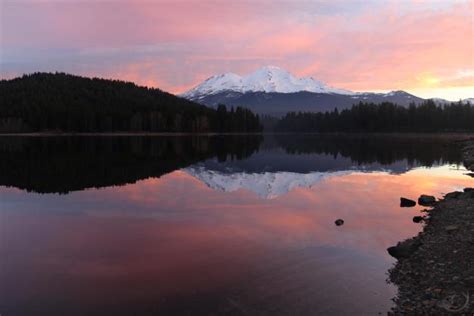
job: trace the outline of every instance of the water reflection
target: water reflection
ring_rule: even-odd
[[[281,172],[287,172],[286,179],[302,174],[313,174],[302,180],[294,179],[301,187],[327,176],[329,172],[354,170],[404,172],[418,166],[433,166],[445,164],[461,164],[461,157],[452,138],[436,137],[361,136],[287,135],[268,136],[246,135],[232,136],[132,137],[0,137],[0,185],[17,187],[29,191],[44,193],[67,193],[72,191],[116,185],[122,185],[151,177],[158,177],[178,169],[190,166],[189,172],[204,181],[207,177],[203,172],[225,175],[240,173],[246,175],[257,174],[256,178],[242,182],[268,181],[265,177],[261,180],[261,175],[267,173],[267,178]]]
[[[219,162],[228,159],[242,159],[249,156],[257,150],[262,137],[258,136],[188,137],[0,137],[0,185],[12,186],[31,191],[43,193],[64,193],[94,187],[101,187],[115,185],[122,185],[151,177],[159,177],[174,170],[211,157],[216,157]]]
[[[179,165],[184,168],[131,184],[76,191],[65,195],[26,193],[24,187],[0,187],[0,256],[2,260],[0,272],[0,312],[4,315],[101,315],[160,314],[164,315],[215,314],[246,315],[305,314],[375,314],[389,309],[395,289],[385,282],[387,270],[393,262],[384,249],[400,240],[415,234],[421,227],[410,220],[421,208],[399,209],[399,196],[414,198],[421,193],[438,194],[472,185],[472,179],[464,175],[465,170],[445,155],[433,155],[430,169],[418,161],[396,160],[391,163],[365,163],[358,169],[353,157],[334,156],[323,152],[302,154],[289,153],[273,140],[262,141],[259,149],[233,160],[204,155],[201,162]],[[318,172],[332,174],[306,186],[296,186],[267,200],[250,188],[243,186],[229,192],[213,188],[190,172],[194,167],[226,176],[254,174],[261,169],[268,173],[302,175]],[[334,225],[335,218],[343,218],[346,222],[341,228]],[[137,158],[136,166],[123,173],[129,175],[140,169]],[[32,181],[35,190],[42,192],[40,182]],[[102,178],[101,174],[87,179]]]

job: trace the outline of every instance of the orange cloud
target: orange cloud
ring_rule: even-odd
[[[335,86],[359,91],[397,89],[416,91],[423,89],[438,96],[448,95],[447,89],[457,88],[460,94],[467,94],[474,86],[472,77],[455,78],[457,73],[474,70],[474,37],[473,24],[474,6],[472,1],[442,2],[352,2],[342,1],[309,3],[297,2],[249,2],[179,1],[61,2],[7,1],[3,8],[2,25],[7,32],[2,33],[2,76],[9,77],[25,72],[62,70],[86,75],[98,75],[135,81],[139,84],[157,86],[175,93],[182,92],[213,74],[231,71],[244,74],[266,64],[276,64],[299,75],[309,75]]]

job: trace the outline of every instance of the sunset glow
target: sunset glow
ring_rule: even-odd
[[[180,295],[191,295],[194,288],[204,292],[224,286],[243,286],[246,271],[258,271],[261,263],[275,262],[306,269],[305,280],[337,274],[338,278],[347,278],[347,282],[358,282],[354,276],[348,277],[336,268],[342,265],[343,271],[353,269],[354,261],[361,260],[359,273],[367,270],[383,282],[385,278],[383,263],[392,261],[384,249],[397,241],[400,235],[415,235],[421,227],[410,222],[415,211],[399,210],[398,195],[414,197],[421,192],[440,192],[442,186],[450,190],[469,185],[471,180],[463,177],[462,172],[449,173],[447,167],[439,167],[433,170],[419,169],[397,176],[392,176],[386,173],[358,173],[329,179],[310,188],[296,190],[272,200],[261,199],[245,189],[229,194],[214,190],[182,171],[176,171],[159,179],[148,179],[132,185],[85,191],[63,196],[53,206],[47,195],[33,195],[22,203],[15,202],[23,196],[21,190],[10,188],[0,188],[0,196],[7,206],[2,214],[9,223],[3,227],[8,238],[0,254],[11,254],[0,275],[5,284],[29,284],[21,291],[7,291],[6,297],[21,305],[26,293],[36,300],[49,302],[51,296],[69,298],[68,304],[96,305],[111,304],[106,298],[112,297],[131,304],[144,304],[156,297],[171,297],[178,288]],[[323,249],[328,246],[335,251],[350,250],[356,255],[346,262],[326,264],[325,257],[314,253],[303,255],[302,249]],[[343,230],[335,229],[332,223],[336,216],[342,216],[347,223]],[[85,212],[64,208],[66,201],[75,202],[69,205],[86,205]],[[284,284],[297,284],[298,279],[294,276],[285,279]],[[36,211],[24,207],[32,204],[38,205]],[[63,281],[64,287],[50,286],[51,279],[55,285]],[[18,275],[12,272],[19,267],[25,272]],[[57,255],[58,248],[66,252],[62,257]],[[359,300],[368,298],[357,291]],[[315,285],[309,281],[304,281],[307,287]],[[43,257],[37,256],[39,252],[49,254]],[[308,246],[316,242],[320,248]],[[272,279],[282,277],[270,273]],[[27,248],[34,241],[35,249]],[[386,254],[382,257],[376,257],[378,252]],[[66,262],[69,269],[62,270]],[[116,286],[117,282],[128,286]]]
[[[77,74],[134,81],[141,85],[157,87],[175,93],[181,93],[215,74],[229,72],[244,74],[264,65],[278,65],[299,76],[312,76],[332,86],[359,91],[404,90],[422,97],[439,97],[451,100],[474,97],[474,1],[294,1],[290,2],[250,1],[100,1],[85,1],[67,0],[49,1],[31,0],[15,1],[5,0],[0,6],[0,69],[2,78],[9,78],[36,71],[61,71]]]

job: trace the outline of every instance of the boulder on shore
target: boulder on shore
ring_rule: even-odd
[[[418,204],[424,206],[433,206],[436,202],[436,198],[433,196],[425,195],[421,195],[418,199]]]
[[[408,198],[401,197],[400,200],[400,207],[414,207],[416,204],[416,202],[410,199],[406,199]]]
[[[447,200],[452,199],[456,199],[461,195],[462,195],[463,192],[457,191],[453,191],[455,192],[451,192],[445,195],[444,198]]]
[[[397,259],[410,257],[421,245],[421,242],[417,239],[408,239],[408,240],[401,242],[400,242],[395,246],[389,247],[387,250],[390,255]]]

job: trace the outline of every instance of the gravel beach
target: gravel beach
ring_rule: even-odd
[[[434,204],[432,209],[428,209],[424,214],[425,228],[415,237],[402,242],[390,250],[391,254],[395,253],[398,257],[398,262],[389,272],[389,280],[398,286],[398,295],[395,299],[395,306],[388,315],[443,315],[447,314],[466,315],[474,315],[474,189],[466,187],[463,191],[450,193]],[[474,171],[474,141],[464,142],[463,151],[464,164],[470,171]]]

